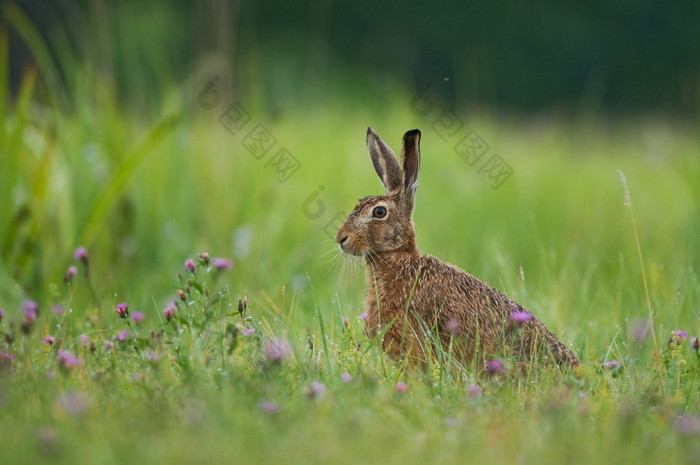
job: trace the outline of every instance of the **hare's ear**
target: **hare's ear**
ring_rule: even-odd
[[[389,146],[382,141],[372,128],[368,128],[367,135],[367,144],[374,168],[387,192],[393,191],[401,186],[402,182],[402,172],[398,160],[396,156]]]
[[[407,131],[403,138],[401,155],[403,164],[403,186],[405,190],[405,196],[408,201],[413,202],[418,185],[420,168],[420,140],[421,134],[418,129]]]

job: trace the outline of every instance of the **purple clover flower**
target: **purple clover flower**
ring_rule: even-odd
[[[356,318],[366,321],[368,316],[367,313],[368,312],[364,312],[357,316],[359,317]]]
[[[485,366],[486,371],[491,375],[497,375],[504,374],[506,371],[504,363],[501,359],[496,358],[488,361]]]
[[[73,265],[70,265],[67,270],[64,276],[64,282],[69,283],[71,283],[77,274],[78,272],[77,267]]]
[[[688,335],[687,331],[679,330],[672,330],[671,335],[668,340],[669,348],[673,345],[677,346],[682,344],[682,342],[686,339]]]
[[[126,303],[121,303],[116,307],[114,311],[118,314],[119,317],[124,319],[125,318],[129,316],[129,314],[128,307]]]
[[[45,426],[37,429],[36,432],[36,439],[41,448],[40,450],[44,451],[46,453],[50,453],[52,454],[58,451],[59,445],[59,438],[57,433],[55,429],[49,426]]]
[[[135,324],[138,325],[140,324],[144,317],[144,314],[141,312],[135,312],[132,314],[132,318]]]
[[[511,311],[510,314],[510,318],[518,323],[523,323],[528,321],[532,319],[533,315],[529,312],[525,310],[519,309],[520,310]]]
[[[174,303],[170,302],[171,303],[168,303],[163,311],[163,313],[167,321],[171,321],[174,315],[176,310],[176,305],[175,307]]]
[[[59,304],[55,304],[52,308],[52,311],[54,315],[58,317],[62,316],[65,310],[63,306]]]
[[[221,271],[226,270],[231,270],[233,265],[233,264],[232,260],[224,258],[214,258],[212,262],[212,266],[216,269]]]
[[[280,408],[277,404],[268,401],[264,401],[259,404],[259,408],[265,413],[269,415],[273,415],[279,413],[281,409]]]
[[[86,334],[82,334],[79,338],[79,340],[83,346],[87,346],[89,342],[89,338]]]
[[[321,400],[325,396],[326,390],[326,386],[318,381],[313,381],[309,387],[307,394],[310,399],[317,400]]]
[[[32,322],[36,319],[38,312],[38,305],[35,301],[29,300],[24,300],[21,305],[22,311],[26,322]]]
[[[647,339],[649,335],[650,331],[650,323],[648,319],[641,318],[637,318],[630,321],[628,325],[628,331],[631,339],[636,342],[641,342]]]
[[[274,364],[279,363],[288,357],[291,353],[291,349],[287,340],[285,339],[272,339],[265,344],[264,351],[266,357],[268,361]]]
[[[616,369],[621,366],[621,362],[615,359],[612,360],[603,362],[601,365],[602,368],[608,370],[612,370]]]
[[[128,334],[126,330],[124,328],[117,336],[117,340],[121,343],[123,343],[127,338]]]
[[[70,392],[63,395],[57,399],[57,404],[67,413],[73,416],[80,416],[86,413],[88,409],[88,406],[86,397],[80,393],[76,392]]]
[[[674,426],[677,432],[684,435],[693,435],[697,434],[700,430],[700,418],[694,415],[690,414],[685,414],[678,417],[674,421]]]
[[[344,383],[348,383],[352,381],[352,376],[347,372],[343,372],[341,375],[341,379]]]
[[[459,321],[453,318],[449,320],[446,324],[446,330],[449,335],[457,337],[462,335],[463,331]]]
[[[74,252],[73,256],[75,260],[78,260],[87,263],[88,259],[88,255],[85,247],[81,246],[79,246]]]
[[[672,335],[677,337],[682,341],[686,339],[688,335],[688,332],[683,330],[674,330],[670,333],[672,333]]]
[[[40,342],[50,345],[53,345],[55,341],[55,337],[49,334]]]
[[[406,383],[402,381],[400,381],[396,383],[394,388],[397,393],[401,394],[405,393],[408,389],[408,387]]]
[[[248,336],[253,334],[256,332],[255,328],[245,328],[242,332],[243,336]]]
[[[14,360],[15,360],[15,356],[12,354],[8,352],[2,351],[0,351],[0,369],[7,368],[9,368]]]
[[[474,398],[479,397],[481,396],[482,392],[481,387],[477,384],[470,384],[468,388],[468,392],[470,396]]]
[[[188,258],[185,263],[184,266],[187,271],[194,273],[196,270],[196,265],[193,259],[192,258]]]
[[[83,361],[75,356],[72,352],[65,350],[60,350],[57,356],[59,363],[64,366],[71,368],[77,366],[82,365]]]

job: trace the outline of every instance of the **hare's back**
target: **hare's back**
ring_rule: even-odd
[[[479,279],[456,266],[429,255],[421,257],[420,276],[415,291],[414,301],[418,300],[435,309],[460,313],[487,313],[491,315],[503,313],[512,305],[517,305],[502,293]],[[455,317],[464,315],[449,315]]]

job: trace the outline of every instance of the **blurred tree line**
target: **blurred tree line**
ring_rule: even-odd
[[[269,0],[247,1],[203,0],[199,1],[73,0],[42,1],[29,0],[3,3],[4,16],[10,3],[24,13],[46,42],[62,83],[70,83],[77,63],[88,63],[98,75],[113,82],[118,94],[142,103],[157,100],[169,84],[181,82],[202,68],[215,67],[228,74],[232,88],[256,90],[272,99],[339,79],[371,81],[375,76],[400,83],[412,91],[431,84],[444,98],[458,105],[478,105],[521,111],[590,105],[610,111],[653,112],[698,117],[700,102],[700,0],[653,1],[655,0],[567,2],[544,0],[537,2],[504,2],[445,0],[430,3],[408,0],[400,3],[359,0],[348,2],[325,0],[286,2]],[[11,81],[15,89],[25,63],[34,60],[34,52],[14,30],[10,21]]]

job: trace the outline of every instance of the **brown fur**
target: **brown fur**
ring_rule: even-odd
[[[545,355],[551,355],[556,364],[574,367],[580,363],[574,354],[534,316],[521,324],[510,317],[511,311],[525,311],[522,307],[499,291],[455,266],[428,255],[419,255],[412,216],[420,166],[419,130],[408,131],[404,136],[401,155],[403,167],[391,150],[370,127],[367,134],[367,144],[376,171],[387,191],[385,195],[368,197],[360,201],[335,236],[343,252],[363,256],[365,260],[368,290],[366,297],[368,334],[372,337],[383,331],[383,348],[394,358],[407,357],[423,361],[432,349],[423,345],[435,334],[445,348],[456,342],[464,362],[483,367],[486,360],[496,356],[513,357],[521,370],[543,349]],[[373,217],[376,206],[384,207],[388,213],[382,218]]]

